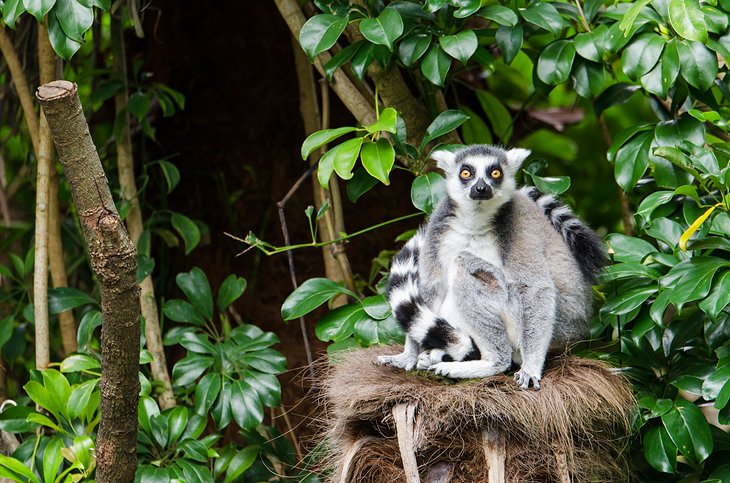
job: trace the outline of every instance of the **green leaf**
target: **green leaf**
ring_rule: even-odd
[[[185,244],[185,255],[189,254],[198,244],[201,238],[200,231],[196,224],[189,217],[176,212],[172,214],[171,221],[173,227],[180,235],[183,239]]]
[[[315,328],[315,333],[318,339],[322,341],[340,341],[351,336],[355,325],[358,321],[369,318],[360,304],[349,304],[338,308],[329,312],[318,321]]]
[[[1,320],[0,321],[0,349],[10,340],[13,334],[14,326],[14,319],[13,315],[11,315]]]
[[[90,356],[83,354],[73,354],[63,360],[60,367],[61,373],[78,372],[90,369],[97,369],[101,368],[100,362],[96,359]]]
[[[93,9],[84,5],[77,0],[57,0],[54,8],[54,12],[66,36],[75,41],[79,42],[83,42],[83,34],[90,28],[93,23],[94,18]]]
[[[64,460],[61,450],[64,446],[63,441],[61,437],[56,436],[47,444],[43,453],[43,467],[44,483],[53,483]]]
[[[59,414],[62,415],[68,419],[68,414],[66,405],[71,393],[71,388],[69,383],[65,376],[58,371],[51,369],[48,369],[41,371],[44,385],[47,391],[50,395],[53,401],[53,405],[57,412],[53,415]],[[46,408],[52,412],[51,408]]]
[[[703,461],[711,454],[713,447],[713,440],[709,425],[699,408],[691,403],[680,399],[675,401],[675,408],[660,417],[671,439],[683,455],[692,461],[699,463]]]
[[[251,430],[256,428],[263,420],[264,413],[262,404],[256,393],[245,380],[233,382],[232,387],[230,405],[231,403],[231,411],[235,420],[239,427],[245,430]]]
[[[351,61],[351,69],[353,73],[358,80],[363,81],[365,73],[368,68],[375,58],[375,54],[374,51],[377,46],[368,42],[364,42],[353,57]]]
[[[140,91],[137,91],[130,96],[127,107],[130,113],[140,122],[145,118],[148,113],[150,109],[150,99],[148,95]]]
[[[493,21],[502,26],[511,27],[515,27],[519,20],[514,11],[502,5],[490,5],[480,9],[477,13],[477,15]]]
[[[140,251],[138,251],[136,281],[140,283],[148,276],[153,272],[155,265],[155,259],[142,255]]]
[[[333,46],[344,30],[348,22],[348,18],[343,18],[328,14],[321,14],[311,18],[303,25],[299,35],[299,42],[303,49],[311,60],[318,54],[327,50]]]
[[[658,271],[652,268],[637,262],[624,262],[605,267],[600,271],[599,279],[601,283],[625,279],[640,278],[648,278],[656,281],[662,274]]]
[[[650,225],[644,229],[645,233],[673,248],[677,246],[683,231],[681,225],[674,221],[664,217],[660,217],[652,221]]]
[[[437,173],[433,172],[428,173],[420,175],[414,179],[411,189],[411,201],[416,208],[428,214],[432,212],[434,208],[443,197],[445,193],[445,179]]]
[[[628,313],[640,306],[652,295],[658,291],[657,284],[653,283],[646,286],[636,288],[629,290],[609,299],[607,303],[601,308],[601,312],[616,315],[623,315]]]
[[[288,296],[281,308],[282,318],[286,321],[295,319],[309,313],[330,299],[338,295],[343,294],[356,297],[353,293],[344,287],[341,283],[325,278],[313,278],[307,280]]]
[[[200,441],[188,438],[179,445],[179,447],[188,458],[201,463],[209,463],[208,451],[207,447]]]
[[[730,271],[726,271],[721,275],[719,276],[713,285],[711,290],[707,297],[699,303],[699,307],[711,320],[715,321],[721,312],[730,302]]]
[[[252,353],[246,354],[242,359],[243,363],[261,372],[269,374],[279,374],[286,371],[286,359],[282,354],[275,350],[271,349],[262,349]]]
[[[621,58],[623,71],[632,79],[637,79],[652,70],[660,58],[666,42],[664,38],[659,35],[652,33],[648,33],[639,36],[630,43],[624,50]]]
[[[403,20],[397,10],[390,8],[385,8],[377,18],[366,18],[361,21],[359,27],[361,32],[366,39],[375,44],[385,46],[392,51],[394,43],[403,32],[404,28]]]
[[[632,3],[630,7],[626,12],[624,16],[619,25],[620,29],[626,37],[635,25],[636,18],[638,17],[641,12],[652,0],[639,0]]]
[[[519,24],[512,27],[502,26],[498,28],[495,37],[496,43],[502,55],[504,63],[508,65],[512,63],[512,62],[520,51],[523,43],[523,26]]]
[[[24,406],[18,406],[8,405],[0,414],[0,430],[12,433],[31,432],[38,426],[27,421],[27,416],[35,412],[32,408]]]
[[[11,29],[15,29],[15,21],[25,10],[24,4],[23,0],[6,0],[2,6],[2,16],[4,21]]]
[[[205,325],[205,320],[201,314],[189,303],[183,300],[177,299],[166,301],[163,305],[163,313],[170,319],[176,322],[185,322],[201,326]]]
[[[200,375],[213,365],[213,359],[208,356],[204,356],[197,354],[191,354],[177,362],[174,367],[172,372],[173,378],[173,385],[177,387],[182,387],[187,386],[195,382]]]
[[[540,55],[537,65],[537,77],[548,85],[556,85],[567,81],[570,75],[571,70],[576,51],[573,42],[565,40],[559,40],[552,43],[545,48]]]
[[[168,434],[167,446],[172,446],[179,438],[182,435],[188,424],[189,417],[188,412],[188,408],[183,406],[178,406],[171,409],[167,412],[169,435]]]
[[[138,417],[140,426],[147,434],[151,436],[151,429],[150,420],[151,418],[160,414],[159,408],[156,402],[151,398],[147,396],[142,396],[139,398],[138,409]]]
[[[237,480],[237,478],[245,472],[255,461],[258,455],[259,449],[255,446],[248,446],[238,451],[231,461],[226,472],[226,477],[223,483],[229,483]]]
[[[354,56],[363,44],[365,41],[357,41],[345,47],[332,57],[324,66],[325,73],[329,81],[331,82],[334,74],[341,66],[352,60]]]
[[[430,45],[432,38],[430,34],[418,33],[407,37],[399,43],[398,50],[399,57],[406,67],[412,67],[424,54]]]
[[[16,474],[20,477],[24,478],[24,480],[19,478],[15,481],[25,482],[40,483],[40,481],[36,475],[21,462],[11,457],[0,454],[0,470],[5,469]],[[3,477],[12,477],[12,475],[5,473]]]
[[[68,287],[63,287],[59,288],[53,288],[48,290],[49,313],[53,315],[88,304],[98,306],[97,301],[82,291]]]
[[[706,42],[708,37],[704,15],[700,7],[698,0],[669,0],[669,16],[670,22],[675,31],[682,37],[686,39],[702,42]]]
[[[43,414],[37,413],[32,413],[27,416],[27,422],[36,424],[50,428],[58,433],[64,433],[65,431],[59,426],[49,418]]]
[[[391,315],[391,310],[384,294],[367,297],[362,300],[361,304],[367,315],[376,320],[383,320]]]
[[[220,312],[224,312],[229,305],[242,296],[246,288],[247,283],[245,278],[230,274],[224,281],[219,288],[217,296],[217,306]]]
[[[389,174],[394,164],[395,158],[395,153],[393,147],[388,140],[384,138],[380,138],[377,142],[367,142],[363,144],[360,155],[363,166],[369,174],[386,185],[390,185]]]
[[[429,142],[456,129],[468,119],[468,116],[458,110],[448,110],[439,114],[428,127],[421,144],[420,148],[421,152]]]
[[[608,32],[608,28],[604,25],[600,25],[591,32],[581,33],[574,37],[574,43],[577,53],[585,59],[595,62],[602,62],[606,48],[605,43],[605,37]]]
[[[189,272],[179,273],[176,277],[176,283],[185,294],[196,310],[206,317],[208,320],[212,320],[213,314],[213,301],[211,289],[207,278],[204,272],[200,268],[196,267]]]
[[[356,138],[346,141],[331,149],[328,153],[332,152],[333,157],[332,161],[335,172],[342,178],[346,180],[352,178],[352,170],[357,160],[364,138],[362,137],[356,137]]]
[[[170,194],[178,184],[180,180],[180,173],[177,167],[173,164],[167,161],[160,161],[159,164],[166,181],[167,186],[167,190],[166,194]]]
[[[67,404],[67,410],[69,415],[72,419],[84,417],[83,419],[90,421],[93,414],[84,414],[91,398],[92,394],[97,387],[98,381],[95,379],[73,386]]]
[[[38,22],[43,22],[45,16],[55,4],[57,0],[23,0],[23,4],[26,10],[30,13],[36,18]]]
[[[342,135],[358,130],[354,127],[342,127],[335,129],[330,129],[318,131],[307,137],[302,145],[301,151],[302,159],[306,159],[314,150],[342,136]]]
[[[244,378],[255,391],[263,403],[268,407],[279,407],[281,400],[281,386],[276,376],[272,374],[248,370],[244,372]]]
[[[421,71],[426,78],[432,83],[440,87],[443,87],[449,70],[451,66],[451,58],[443,50],[440,46],[435,43],[433,43],[426,54],[421,63]]]
[[[649,165],[649,149],[654,137],[654,132],[643,132],[633,138],[625,144],[617,151],[614,169],[614,174],[617,182],[622,189],[627,192],[632,190],[638,181],[642,177]]]
[[[576,92],[581,96],[588,99],[598,96],[604,89],[608,79],[606,72],[603,65],[581,59],[575,59],[571,74],[575,87]]]
[[[453,35],[448,35],[439,37],[439,43],[442,49],[453,58],[465,64],[475,52],[478,46],[477,37],[473,30],[465,30]]]
[[[507,144],[512,134],[512,117],[502,102],[495,96],[488,91],[480,90],[476,90],[477,98],[489,121],[496,140],[501,144]]]
[[[570,178],[566,176],[550,177],[541,177],[525,171],[525,175],[531,179],[537,189],[543,193],[559,195],[568,190],[571,184]]]
[[[558,35],[562,29],[563,23],[561,16],[555,7],[549,2],[542,1],[531,4],[527,9],[520,9],[520,13],[524,19],[528,22],[552,33]]]
[[[91,340],[95,328],[102,325],[102,315],[100,311],[96,310],[92,310],[84,314],[79,325],[77,333],[77,342],[79,350],[85,350]]]
[[[654,426],[644,433],[644,454],[649,464],[654,468],[659,471],[667,473],[675,473],[677,461],[677,449],[670,438],[665,429],[661,426]]]
[[[618,83],[612,85],[605,90],[601,95],[597,97],[594,103],[594,107],[597,116],[607,109],[616,105],[622,104],[628,101],[635,92],[641,89],[641,86],[627,83]]]
[[[198,415],[207,415],[214,402],[218,396],[222,387],[221,375],[214,373],[208,373],[197,383],[195,391],[195,410]]]
[[[702,43],[694,41],[679,41],[676,43],[680,64],[680,70],[683,77],[692,86],[704,91],[711,87],[718,73],[718,67],[717,56],[705,47]]]
[[[378,180],[370,175],[364,168],[360,167],[354,171],[353,177],[349,181],[347,184],[347,194],[348,198],[351,202],[356,203],[360,197],[376,185],[378,184]]]
[[[366,128],[369,133],[373,133],[385,131],[395,135],[397,132],[397,121],[398,113],[393,107],[387,107],[381,112],[377,121]]]
[[[726,365],[715,369],[705,380],[702,385],[702,396],[705,400],[710,401],[715,400],[721,392],[725,386],[728,386],[730,382],[730,365]],[[718,407],[718,409],[722,409],[722,407]]]
[[[215,351],[214,347],[209,340],[207,334],[201,333],[187,332],[182,335],[179,342],[187,351],[203,354],[213,354]]]

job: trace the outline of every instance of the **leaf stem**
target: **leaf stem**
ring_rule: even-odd
[[[297,244],[278,247],[272,245],[262,240],[256,239],[254,243],[247,242],[240,238],[228,235],[237,240],[244,242],[262,251],[265,255],[269,256],[284,252],[303,248],[320,247],[342,242],[382,227],[408,219],[424,215],[420,212],[406,215],[377,224],[339,238],[322,242],[314,242]]]

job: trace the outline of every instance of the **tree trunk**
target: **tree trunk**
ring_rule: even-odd
[[[44,126],[39,126],[39,136],[48,140],[43,145],[47,142],[50,149],[48,153],[38,154],[38,158],[47,157],[49,162],[48,171],[48,260],[50,268],[52,284],[54,288],[67,287],[68,283],[64,260],[61,233],[60,211],[58,201],[58,181],[50,138],[50,133],[45,122]],[[51,46],[46,26],[38,23],[38,60],[41,85],[50,82],[56,78],[56,55]],[[76,327],[72,310],[68,310],[58,314],[60,330],[64,356],[77,351]]]
[[[163,409],[174,407],[176,403],[167,369],[159,322],[158,311],[152,278],[149,274],[141,283],[140,303],[142,315],[145,321],[145,332],[147,348],[153,356],[151,367],[152,377],[162,384],[162,391],[158,398],[159,405]],[[137,190],[134,171],[134,164],[128,114],[124,114],[124,119],[117,143],[117,164],[122,197],[131,204],[126,220],[127,228],[135,247],[143,232],[143,222]],[[111,16],[111,43],[113,54],[114,69],[117,77],[125,85],[115,96],[115,108],[117,117],[127,112],[128,95],[126,61],[122,23],[119,14]]]
[[[66,81],[54,81],[39,88],[36,94],[44,112],[68,180],[80,219],[93,270],[101,284],[103,322],[101,346],[102,357],[101,396],[100,406],[101,416],[96,445],[97,466],[96,479],[99,483],[133,481],[136,467],[137,408],[140,385],[138,379],[139,361],[139,288],[136,282],[136,249],[117,213],[104,171],[88,129],[78,96],[76,85]]]

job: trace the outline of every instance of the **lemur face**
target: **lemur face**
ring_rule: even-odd
[[[446,174],[446,190],[451,199],[459,205],[470,203],[489,203],[491,199],[502,202],[511,198],[516,187],[514,177],[521,164],[531,151],[517,148],[506,151],[498,147],[485,145],[472,145],[464,148],[455,153],[443,151],[437,151],[432,154],[438,165]]]

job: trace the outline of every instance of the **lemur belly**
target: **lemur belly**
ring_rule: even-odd
[[[468,330],[474,324],[464,323],[459,310],[460,304],[468,303],[456,289],[455,281],[460,275],[455,259],[463,251],[469,252],[496,267],[502,268],[502,259],[496,237],[492,229],[478,234],[468,234],[452,231],[444,234],[439,252],[442,267],[444,267],[442,281],[442,294],[433,310],[453,326],[463,330]],[[508,327],[508,334],[517,332]],[[510,335],[510,340],[515,344]],[[510,322],[514,319],[509,317]]]

